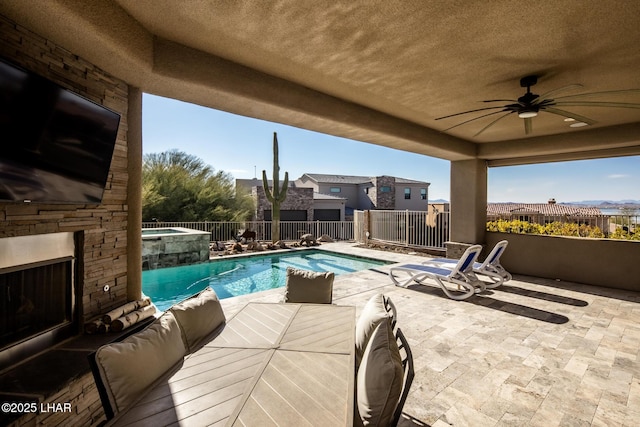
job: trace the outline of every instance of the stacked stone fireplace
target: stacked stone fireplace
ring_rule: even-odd
[[[59,348],[66,336],[82,339],[82,324],[128,301],[128,261],[129,181],[129,85],[64,47],[33,32],[27,27],[0,16],[0,56],[22,67],[38,74],[120,114],[121,120],[110,170],[101,203],[88,205],[0,202],[0,242],[0,261],[1,321],[0,366],[0,380],[0,395],[15,392],[26,393],[22,388],[30,386],[43,402],[72,402],[73,414],[25,414],[16,425],[91,425],[104,417],[92,376],[87,367],[82,375],[61,379],[53,385],[50,379],[25,383],[15,372],[23,372],[20,367],[36,361],[46,350]],[[48,421],[47,417],[63,417],[65,421]],[[40,389],[49,385],[50,396]],[[77,363],[84,369],[84,359]],[[64,249],[57,252],[60,243]],[[51,372],[45,367],[41,372]]]
[[[0,370],[53,345],[75,334],[78,330],[79,317],[74,303],[82,296],[76,294],[78,289],[75,285],[75,267],[76,251],[73,233],[63,232],[38,235],[4,238],[0,240],[0,330]]]

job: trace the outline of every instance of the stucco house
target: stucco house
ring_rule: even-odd
[[[426,182],[390,176],[381,176],[377,177],[304,173],[300,178],[289,183],[286,200],[281,207],[281,221],[340,221],[353,219],[353,210],[372,210],[377,209],[426,211],[428,207],[428,188],[430,184]],[[266,198],[261,180],[255,179],[236,179],[236,186],[243,187],[251,192],[256,202],[255,220],[271,220],[271,206]]]

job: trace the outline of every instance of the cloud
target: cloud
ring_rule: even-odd
[[[628,178],[631,176],[627,174],[612,174],[607,176],[608,179],[617,179]]]

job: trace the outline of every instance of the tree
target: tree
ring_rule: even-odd
[[[242,221],[250,218],[254,209],[254,203],[249,194],[241,189],[235,190],[232,176],[222,171],[215,172],[213,168],[197,157],[177,150],[172,150],[161,153],[152,153],[145,155],[143,162],[142,181],[142,214],[144,222],[156,218],[163,221]]]
[[[273,185],[271,191],[269,188],[265,170],[262,171],[263,186],[266,196],[272,207],[272,242],[274,243],[280,240],[280,205],[285,200],[288,186],[288,172],[285,172],[284,182],[281,189],[279,178],[279,170],[278,147],[277,135],[274,131],[273,144],[273,151],[274,155],[273,166]]]

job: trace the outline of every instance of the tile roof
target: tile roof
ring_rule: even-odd
[[[487,208],[487,214],[492,215],[527,214],[558,215],[578,216],[587,217],[599,216],[603,215],[599,208],[591,207],[581,207],[570,205],[546,203],[533,204],[521,203],[488,203]]]

